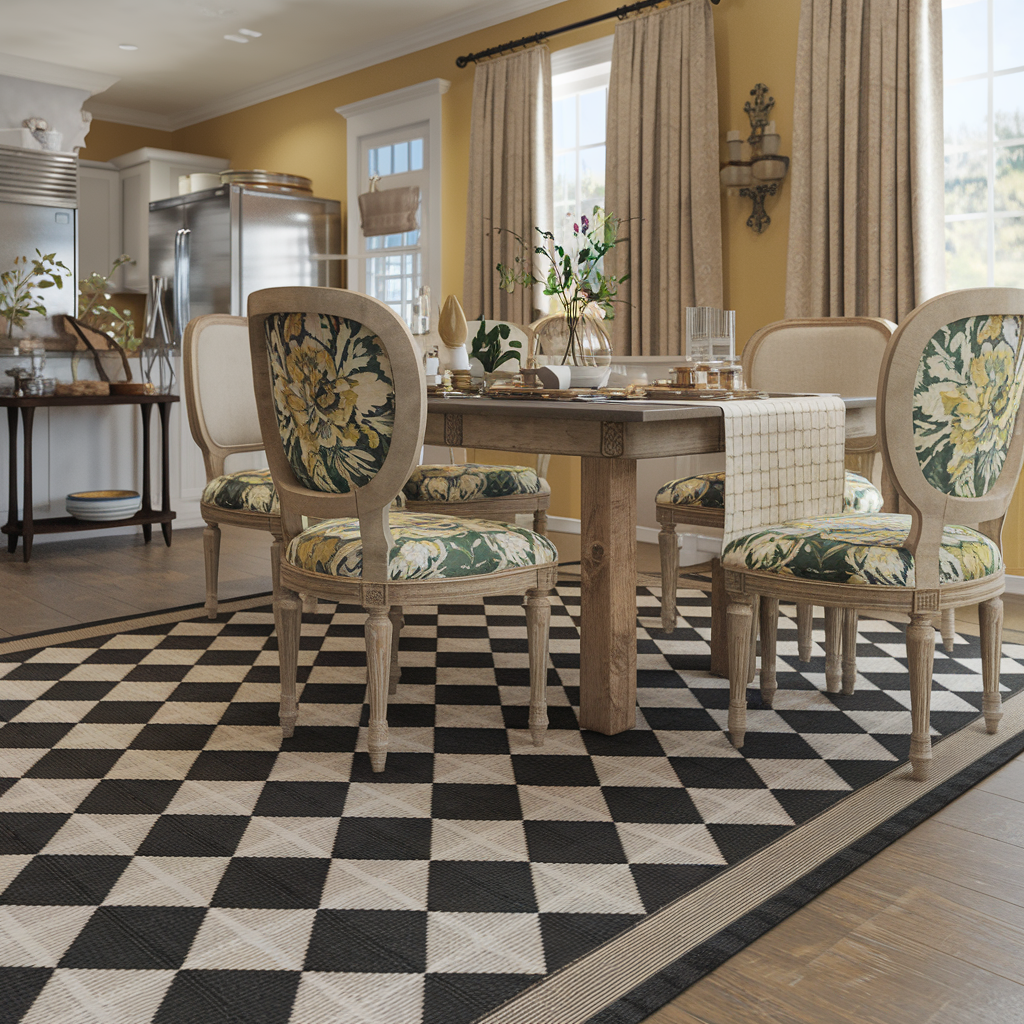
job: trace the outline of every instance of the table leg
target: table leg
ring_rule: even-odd
[[[170,403],[159,403],[158,410],[161,427],[161,468],[162,500],[161,511],[166,512],[170,511],[169,441],[169,429]],[[160,524],[166,546],[171,546],[171,523],[169,520]]]
[[[23,559],[27,564],[30,558],[34,532],[33,525],[33,499],[32,454],[34,407],[22,407],[23,447],[23,488],[22,533]]]
[[[636,461],[628,458],[582,458],[580,727],[611,735],[636,727]]]
[[[151,494],[150,424],[152,408],[152,403],[140,403],[140,410],[142,421],[142,446],[143,450],[142,487],[142,511],[147,514],[152,511]],[[152,525],[146,522],[142,527],[145,544],[149,543],[152,536]]]
[[[9,433],[9,504],[8,519],[6,525],[8,532],[7,540],[9,553],[13,553],[16,549],[18,536],[17,531],[18,511],[17,488],[17,434],[18,412],[14,405],[7,408],[7,414]]]

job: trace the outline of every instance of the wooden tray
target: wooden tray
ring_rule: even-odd
[[[739,389],[735,390],[721,389],[702,389],[680,388],[661,385],[647,385],[647,399],[662,399],[686,401],[718,401],[764,399],[768,397],[766,393],[753,389]]]

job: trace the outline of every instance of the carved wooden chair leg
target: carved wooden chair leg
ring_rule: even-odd
[[[662,523],[659,538],[662,592],[661,601],[661,614],[662,630],[670,635],[675,630],[676,620],[676,605],[678,574],[679,552],[675,523]]]
[[[910,757],[914,780],[926,781],[930,773],[932,758],[930,731],[930,706],[935,642],[933,614],[929,612],[913,612],[907,629],[906,640],[910,687],[912,726],[911,734]]]
[[[368,613],[365,625],[369,710],[368,748],[372,772],[381,773],[385,768],[388,746],[387,704],[391,645],[393,630],[387,607],[375,606],[366,609]]]
[[[744,742],[746,729],[747,686],[750,654],[751,620],[754,610],[754,598],[745,594],[730,594],[727,610],[727,628],[730,688],[730,700],[728,718],[728,728],[731,742],[735,748],[742,748]]]
[[[291,590],[280,589],[274,600],[275,617],[277,624],[281,689],[280,720],[283,737],[289,737],[293,735],[297,717],[296,683],[299,642],[301,631],[301,603],[297,594]]]
[[[724,643],[717,641],[719,637],[727,637],[727,609],[730,598],[726,590],[724,572],[719,558],[712,558],[711,563],[712,587],[711,592],[711,634],[712,638],[710,668],[711,673],[721,678],[729,678],[729,665],[728,640]]]
[[[758,595],[753,595],[752,614],[750,624],[749,651],[746,684],[748,688],[753,682],[756,674],[756,660],[760,605],[762,598]]]
[[[940,612],[940,630],[945,653],[952,653],[954,649],[956,633],[955,618],[955,608],[948,608]]]
[[[987,732],[991,734],[996,733],[1002,716],[1001,699],[999,689],[1001,646],[1003,619],[1003,602],[999,596],[979,604],[979,615],[983,684],[983,711]]]
[[[551,614],[550,597],[551,590],[546,589],[530,589],[526,595],[526,610],[530,675],[530,695],[529,726],[534,746],[543,746],[548,723],[546,694],[549,647],[549,631]]]
[[[857,642],[859,615],[856,608],[847,608],[842,611],[842,693],[848,696],[854,694],[857,676],[856,646]]]
[[[205,606],[208,618],[215,619],[218,611],[218,592],[220,544],[221,536],[219,524],[207,521],[203,536],[204,557],[206,582],[206,599]]]
[[[841,655],[843,610],[839,608],[833,608],[825,607],[825,672],[826,688],[829,693],[837,693],[841,692],[842,672]]]
[[[546,536],[547,532],[547,524],[548,518],[547,511],[543,509],[536,509],[533,515],[533,530],[537,533]]]
[[[761,595],[760,600],[759,616],[760,626],[761,651],[760,685],[762,705],[771,709],[777,688],[776,675],[776,648],[778,617],[778,599]]]
[[[813,644],[812,638],[813,622],[813,605],[799,601],[796,605],[796,613],[798,644],[798,658],[800,662],[809,662],[812,656]]]
[[[399,678],[400,678],[399,651],[400,632],[405,623],[403,611],[401,606],[392,606],[389,611],[389,618],[392,625],[391,656],[389,672],[389,696],[397,693]]]

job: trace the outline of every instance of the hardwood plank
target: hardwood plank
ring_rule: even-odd
[[[935,815],[935,820],[1018,847],[1024,847],[1024,815],[1020,815],[1020,803],[994,793],[975,788],[944,808]]]
[[[991,775],[980,783],[977,788],[1013,800],[1024,802],[1024,762],[1018,758]],[[1024,809],[1020,812],[1024,815]]]

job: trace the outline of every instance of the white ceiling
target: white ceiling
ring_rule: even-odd
[[[381,62],[553,5],[560,0],[45,0],[0,0],[0,73],[32,78],[32,60],[62,67],[65,79],[76,70],[93,73],[83,77],[83,87],[96,89],[96,74],[117,77],[117,81],[85,103],[98,118],[171,130]],[[262,34],[243,45],[223,38],[244,28]],[[118,44],[135,44],[139,49],[126,53]]]

